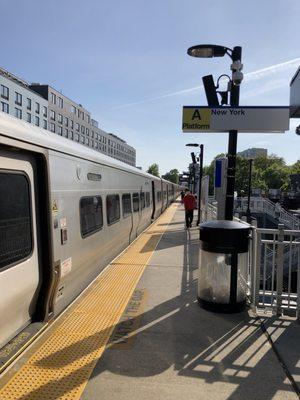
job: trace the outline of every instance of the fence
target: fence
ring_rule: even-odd
[[[270,309],[279,315],[283,312],[295,313],[300,320],[300,296],[297,295],[300,290],[300,230],[285,230],[282,225],[277,229],[269,229],[253,228],[252,233],[253,238],[252,261],[250,267],[250,277],[251,299],[254,306],[258,308]]]

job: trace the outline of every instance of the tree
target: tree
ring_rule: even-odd
[[[147,173],[151,174],[155,176],[159,177],[159,168],[158,164],[154,163],[151,165],[150,165],[147,171]]]
[[[179,180],[179,171],[176,169],[172,169],[163,176],[163,178],[167,180],[176,184],[178,184]]]

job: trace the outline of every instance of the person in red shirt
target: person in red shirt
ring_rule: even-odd
[[[185,215],[186,227],[187,229],[191,227],[192,225],[193,218],[194,212],[195,207],[196,209],[196,199],[194,195],[188,190],[186,190],[186,193],[183,199],[183,203],[185,208]]]

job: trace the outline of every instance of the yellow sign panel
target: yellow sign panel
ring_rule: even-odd
[[[210,130],[211,118],[211,108],[189,107],[183,107],[183,112],[182,131],[206,131]]]

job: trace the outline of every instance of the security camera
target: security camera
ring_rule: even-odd
[[[296,127],[295,133],[298,135],[300,135],[300,125]]]
[[[231,65],[231,70],[234,71],[241,71],[243,69],[243,65],[240,60],[238,60],[234,61]]]
[[[241,83],[243,79],[243,73],[239,71],[235,71],[234,73],[233,71],[232,78],[233,83],[235,86],[239,86]]]

